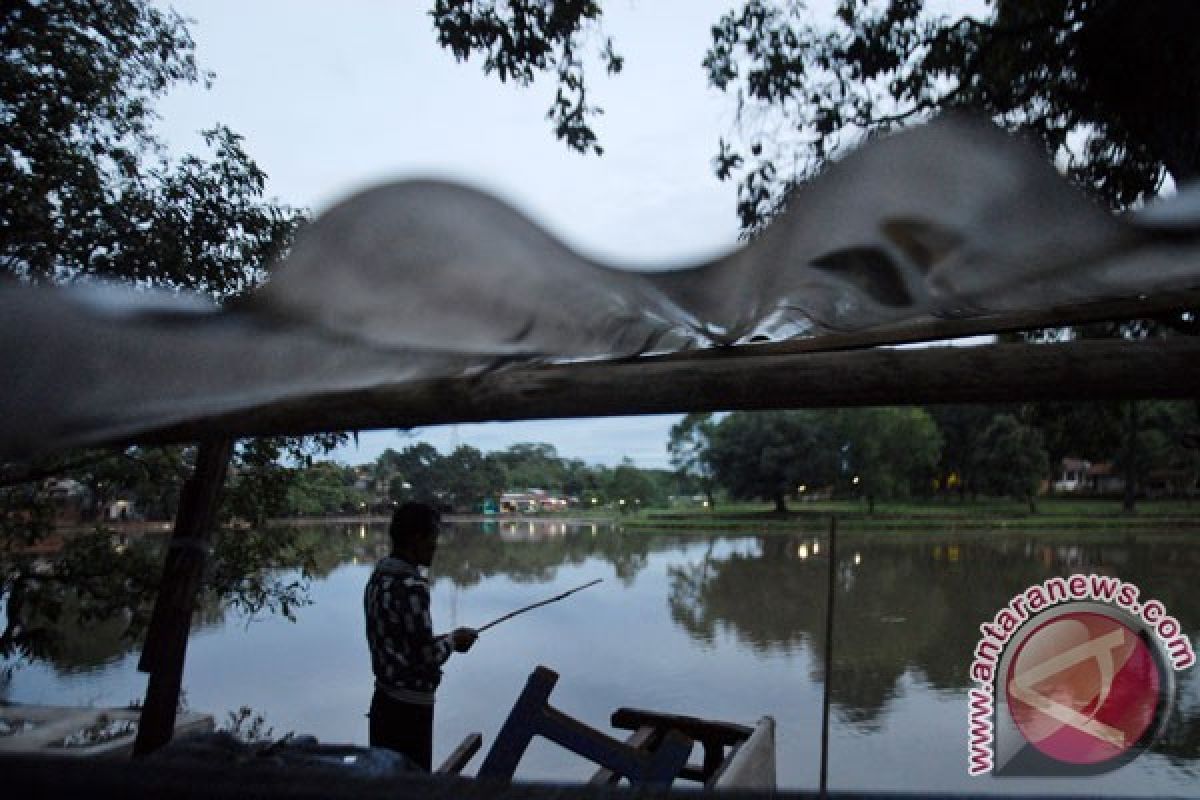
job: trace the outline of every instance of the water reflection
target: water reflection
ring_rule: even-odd
[[[837,575],[832,698],[845,721],[874,731],[906,678],[915,675],[935,690],[960,692],[969,687],[968,668],[981,623],[989,620],[1017,591],[1053,576],[1078,572],[1117,575],[1162,601],[1193,639],[1200,624],[1200,595],[1194,591],[1194,577],[1200,564],[1200,545],[1183,535],[1089,535],[1086,544],[1060,543],[1045,534],[974,535],[960,538],[883,535],[842,536]],[[711,642],[717,630],[728,629],[751,649],[789,651],[804,644],[817,651],[816,664],[824,665],[824,606],[818,600],[827,579],[828,561],[815,555],[818,545],[799,535],[760,537],[758,553],[713,557],[710,546],[701,560],[670,568],[670,604],[672,618],[701,642]],[[1200,704],[1188,695],[1196,680],[1193,671],[1181,676],[1180,702],[1156,751],[1193,762],[1200,754]]]
[[[599,520],[498,520],[447,525],[431,577],[439,626],[474,624],[594,577],[613,577],[605,589],[513,622],[448,671],[448,686],[438,711],[454,744],[467,729],[494,733],[533,663],[548,663],[563,672],[561,707],[599,725],[617,705],[644,706],[751,722],[767,712],[780,720],[780,781],[788,787],[815,783],[820,691],[823,675],[828,541],[809,532],[755,536],[628,532]],[[965,774],[965,688],[979,625],[1021,589],[1055,575],[1079,571],[1118,575],[1162,601],[1192,637],[1200,626],[1200,599],[1192,586],[1200,564],[1200,545],[1185,534],[880,534],[839,537],[831,694],[835,710],[832,768],[835,785],[845,788],[900,788],[975,791],[1029,790],[1034,785],[970,783]],[[198,617],[198,637],[208,642],[213,660],[243,659],[252,673],[263,665],[279,666],[281,652],[300,674],[361,699],[311,712],[294,707],[306,694],[265,683],[248,696],[244,675],[195,679],[197,708],[272,705],[298,729],[343,742],[366,736],[361,719],[366,694],[359,599],[368,569],[390,549],[383,526],[339,525],[294,528],[296,562],[278,564],[280,575],[307,565],[317,605],[299,612],[299,624],[259,635],[222,604],[207,603]],[[1145,756],[1104,782],[1058,786],[1054,791],[1156,793],[1185,787],[1200,755],[1200,688],[1189,671],[1179,676],[1179,701],[1153,759]],[[50,662],[61,673],[86,669],[128,692],[135,645],[123,640],[120,619],[62,632],[72,644]],[[44,692],[71,684],[60,675],[56,683],[29,669],[9,681],[9,697],[46,700]],[[534,758],[532,778],[581,777],[559,767],[550,755]],[[918,742],[915,730],[937,731],[937,738]],[[247,649],[262,639],[262,656]],[[863,772],[862,763],[879,763],[881,768]]]

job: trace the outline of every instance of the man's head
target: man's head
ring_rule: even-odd
[[[426,504],[409,502],[402,505],[394,512],[389,531],[394,555],[421,566],[430,566],[437,544],[437,537],[440,527],[440,513],[434,508]]]

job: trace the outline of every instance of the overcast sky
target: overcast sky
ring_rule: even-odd
[[[318,2],[314,0],[191,0],[169,3],[191,20],[200,65],[217,73],[213,88],[180,90],[162,102],[163,133],[179,151],[197,147],[196,131],[220,121],[246,137],[246,149],[269,175],[269,193],[286,202],[317,212],[363,186],[398,178],[441,177],[467,183],[504,197],[580,250],[623,265],[650,267],[686,262],[736,246],[735,187],[716,181],[709,166],[719,139],[733,125],[733,100],[707,88],[701,65],[711,26],[731,2],[622,0],[605,3],[603,29],[625,58],[625,70],[614,78],[592,68],[590,100],[606,110],[594,126],[606,151],[602,157],[580,156],[556,140],[544,116],[556,88],[550,80],[524,91],[484,76],[477,60],[461,65],[437,45],[426,2]],[[391,431],[365,433],[334,457],[352,464],[372,460],[384,449],[426,439],[445,452],[458,442],[493,451],[521,441],[552,442],[562,455],[611,465],[628,456],[641,467],[667,467],[666,432],[679,415],[455,426],[402,433]],[[587,49],[593,58],[601,40],[597,36]]]

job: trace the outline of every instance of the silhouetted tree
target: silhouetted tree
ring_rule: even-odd
[[[772,500],[778,513],[786,511],[786,498],[801,484],[816,486],[833,484],[838,473],[840,451],[828,415],[813,411],[791,411],[787,412],[741,412],[730,414],[719,422],[711,433],[708,460],[712,465],[719,483],[738,499],[760,498]]]
[[[709,459],[709,450],[712,433],[716,424],[710,413],[690,413],[670,428],[667,446],[671,464],[683,480],[696,482],[707,499],[710,508],[715,508],[714,485],[714,471]]]
[[[1037,430],[1023,423],[1012,415],[1000,414],[995,417],[984,432],[975,461],[976,479],[983,491],[997,495],[1008,496],[1027,501],[1031,512],[1036,512],[1036,497],[1041,481],[1047,477],[1048,465],[1041,437]]]
[[[923,408],[868,408],[844,410],[836,417],[836,430],[840,443],[844,470],[859,480],[855,486],[867,499],[869,512],[873,514],[876,498],[907,497],[915,489],[927,488],[935,473],[942,446],[942,438],[933,419]]]

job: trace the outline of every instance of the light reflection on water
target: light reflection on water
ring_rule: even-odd
[[[561,674],[551,702],[563,711],[604,730],[615,707],[630,706],[753,724],[762,714],[775,716],[780,786],[814,787],[818,773],[827,541],[812,532],[761,536],[626,533],[599,522],[503,520],[453,525],[444,537],[433,572],[435,625],[440,629],[480,623],[598,577],[604,583],[486,631],[472,652],[449,661],[437,708],[436,762],[470,731],[482,731],[487,747],[535,665],[547,665]],[[1155,750],[1110,775],[1075,780],[971,779],[965,774],[967,665],[982,623],[1020,589],[1053,575],[1087,570],[1119,575],[1161,600],[1193,637],[1200,618],[1193,577],[1200,565],[1200,547],[1183,534],[1062,536],[1008,534],[842,535],[839,540],[830,773],[834,788],[1144,794],[1191,793],[1200,745],[1200,691],[1191,672],[1181,675],[1176,715]],[[216,610],[206,612],[191,640],[185,684],[188,705],[219,716],[246,704],[265,716],[276,732],[314,733],[323,741],[365,744],[371,681],[362,624],[361,593],[372,564],[389,549],[382,529],[357,524],[304,532],[321,543],[311,607],[300,609],[297,624],[276,617],[248,621]],[[28,665],[16,671],[6,695],[14,702],[121,705],[142,697],[145,680],[114,632],[97,627],[66,663]],[[546,743],[528,751],[518,776],[531,780],[583,780],[592,769]]]

